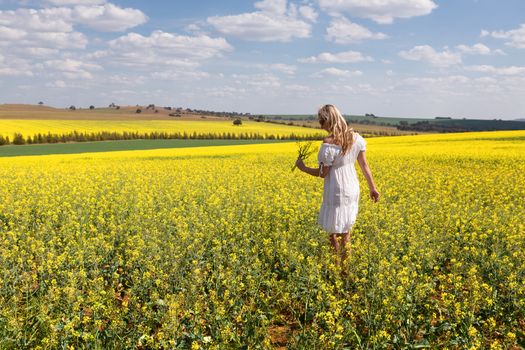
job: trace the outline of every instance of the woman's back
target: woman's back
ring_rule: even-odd
[[[332,167],[327,176],[324,178],[323,201],[320,214],[319,221],[325,229],[336,230],[331,232],[344,232],[344,229],[348,229],[355,221],[358,210],[358,204],[360,192],[358,180],[354,164],[358,156],[359,152],[366,150],[366,141],[356,132],[354,140],[351,148],[346,154],[342,155],[342,148],[338,145],[331,143],[324,142],[321,146],[318,156],[319,164]]]

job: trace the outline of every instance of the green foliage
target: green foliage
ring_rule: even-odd
[[[16,145],[22,145],[26,143],[26,141],[21,133],[15,133],[13,139],[13,144]]]

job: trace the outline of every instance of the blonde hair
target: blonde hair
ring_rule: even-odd
[[[343,154],[346,154],[351,147],[354,141],[354,132],[353,128],[348,127],[346,122],[342,115],[334,105],[328,104],[322,107],[318,110],[318,114],[319,120],[323,122],[323,126],[326,122],[329,130],[333,135],[335,144],[341,146]]]

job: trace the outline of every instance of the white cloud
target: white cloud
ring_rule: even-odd
[[[237,66],[249,70],[258,69],[270,73],[275,72],[285,74],[291,76],[295,74],[297,70],[297,66],[293,65],[290,65],[282,63],[251,63],[253,64],[247,63],[241,63]]]
[[[26,70],[22,70],[14,67],[4,66],[0,65],[0,76],[25,76],[29,77],[33,76],[33,72]]]
[[[508,76],[525,74],[525,66],[517,66],[499,67],[495,67],[491,65],[475,65],[473,66],[466,66],[465,68],[466,70],[476,72],[491,73],[499,75],[504,75]]]
[[[353,85],[355,84],[349,85],[331,84],[328,89],[329,93],[333,95],[343,95],[346,99],[348,94],[357,95],[377,95],[380,91],[376,89],[370,84],[361,84]]]
[[[184,30],[189,33],[194,34],[204,34],[203,31],[203,30],[199,24],[197,23],[190,23],[189,25],[185,26]]]
[[[354,71],[344,70],[332,67],[321,70],[313,75],[315,77],[320,77],[331,76],[347,78],[358,76],[360,76],[364,73],[358,70]]]
[[[502,55],[506,54],[501,50],[497,49],[496,50],[492,50],[484,44],[478,43],[471,46],[463,45],[459,45],[455,47],[460,51],[458,52],[460,52],[464,54],[479,55],[492,55],[497,54]]]
[[[446,83],[444,84],[457,83],[463,84],[471,81],[468,77],[460,75],[450,75],[452,76],[436,77],[415,77],[403,79],[402,83],[406,84],[419,85],[428,85],[439,84]]]
[[[373,58],[369,56],[364,56],[361,52],[353,51],[344,51],[346,52],[334,53],[325,52],[315,56],[313,56],[306,58],[299,59],[299,62],[306,63],[354,63],[366,61],[373,61]]]
[[[147,17],[139,10],[130,8],[121,8],[110,3],[98,6],[87,6],[61,7],[34,9],[20,8],[13,11],[0,11],[0,24],[7,28],[23,30],[27,32],[60,32],[65,33],[73,31],[73,26],[81,24],[100,31],[123,31],[141,24],[147,21]]]
[[[431,46],[425,45],[420,46],[416,46],[410,50],[406,51],[399,52],[399,56],[405,59],[415,61],[421,61],[429,63],[434,66],[445,67],[461,63],[462,61],[461,54],[452,52],[448,50],[442,52],[438,52],[434,50]]]
[[[100,53],[97,55],[116,57],[123,63],[128,63],[132,65],[147,65],[154,63],[170,65],[189,66],[193,66],[198,63],[194,61],[204,60],[219,56],[223,53],[234,50],[224,38],[212,38],[206,35],[192,36],[181,35],[159,31],[154,31],[148,37],[135,33],[129,33],[109,42],[109,46],[111,51],[104,54]]]
[[[99,71],[103,69],[100,65],[85,62],[67,58],[69,59],[57,60],[49,60],[44,62],[44,66],[49,69],[59,72],[67,79],[93,79],[92,71]]]
[[[295,38],[306,38],[310,37],[311,31],[311,24],[302,19],[312,20],[313,13],[303,9],[298,11],[295,5],[287,7],[287,0],[264,0],[254,4],[260,11],[227,16],[215,16],[207,18],[207,22],[213,26],[216,30],[225,35],[236,37],[244,40],[248,40],[266,42],[288,42]]]
[[[71,32],[73,29],[73,25],[71,19],[71,9],[67,8],[48,8],[36,10],[35,9],[19,8],[19,9],[7,11],[0,11],[0,24],[3,26],[8,28],[22,30],[27,33],[32,32]]]
[[[379,40],[386,39],[388,36],[382,33],[373,33],[368,29],[358,24],[354,23],[343,17],[334,17],[327,29],[326,40],[332,41],[338,44],[346,44],[357,43],[366,40]]]
[[[276,88],[281,86],[281,82],[280,78],[272,74],[268,73],[264,73],[262,74],[233,74],[232,78],[236,84],[241,85],[246,85],[254,87],[257,91],[261,88]]]
[[[158,72],[154,72],[150,75],[156,79],[175,81],[180,81],[184,80],[189,81],[204,79],[210,77],[210,73],[198,71],[178,70],[168,70],[166,71]]]
[[[50,82],[45,84],[46,87],[57,88],[66,88],[68,85],[62,80],[55,80],[57,81]]]
[[[223,87],[215,88],[211,88],[209,89],[204,93],[208,96],[218,98],[238,98],[246,94],[247,90],[243,88],[239,88],[228,86],[221,86]]]
[[[269,69],[285,74],[290,75],[294,75],[297,69],[297,67],[296,66],[279,63],[275,64],[271,64],[269,65]]]
[[[110,76],[106,77],[106,81],[120,86],[131,86],[136,87],[137,85],[141,85],[145,83],[146,79],[147,78],[141,75],[132,74],[134,75],[119,74],[115,74]]]
[[[287,0],[265,0],[257,2],[254,5],[255,8],[259,9],[264,12],[271,13],[278,15],[283,15],[286,13],[287,7]]]
[[[121,8],[110,3],[100,6],[75,6],[72,13],[72,18],[74,23],[83,24],[97,30],[107,32],[117,32],[124,31],[142,24],[146,22],[148,18],[143,12],[137,9],[129,8]]]
[[[27,60],[10,57],[6,57],[0,54],[0,76],[24,76],[29,77],[33,76],[33,72],[31,70],[31,66]]]
[[[6,11],[0,11],[0,46],[9,47],[12,51],[26,54],[34,54],[38,57],[52,54],[53,50],[76,49],[85,49],[88,43],[87,35],[75,30],[75,26],[82,25],[101,31],[120,31],[125,30],[145,22],[148,18],[139,10],[128,8],[121,8],[110,3],[102,5],[84,6],[88,4],[103,3],[99,1],[53,1],[52,4],[59,5],[75,5],[71,7],[55,7],[38,9],[22,8]]]
[[[290,84],[283,87],[285,88],[285,89],[292,92],[297,93],[301,93],[308,92],[312,90],[310,86],[306,85],[296,84]]]
[[[386,24],[392,23],[395,18],[408,18],[430,14],[438,6],[431,0],[376,0],[372,1],[356,0],[318,0],[319,5],[322,9],[332,13],[347,13],[353,16],[371,19],[379,23]]]
[[[58,6],[87,5],[98,5],[106,3],[106,0],[47,0],[48,3]]]
[[[412,96],[416,95],[431,96],[435,98],[438,96],[462,96],[464,97],[470,94],[472,89],[471,81],[468,77],[461,75],[452,75],[448,76],[426,77],[413,77],[402,79],[394,83],[389,89],[403,95],[414,97]]]
[[[490,32],[486,30],[482,30],[481,37],[490,36],[494,38],[507,40],[506,45],[511,46],[517,48],[525,48],[525,24],[521,24],[517,29],[506,31],[494,31]]]
[[[19,29],[6,27],[4,26],[0,26],[0,39],[5,40],[10,40],[8,41],[15,40],[19,40],[25,37],[28,34],[24,31]]]
[[[82,49],[86,47],[88,42],[88,39],[83,33],[77,32],[64,33],[60,32],[42,32],[40,33],[34,33],[26,40],[21,41],[20,44],[24,44],[31,47],[44,47],[53,49]]]
[[[312,7],[308,6],[300,6],[298,10],[302,17],[312,22],[316,22],[318,17],[318,14]]]

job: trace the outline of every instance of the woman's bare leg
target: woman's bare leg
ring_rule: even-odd
[[[347,250],[349,246],[348,244],[349,240],[349,233],[347,232],[345,233],[340,233],[330,234],[330,241],[333,248],[337,260],[337,264],[341,268],[341,272],[344,276],[346,273],[344,270],[344,262],[347,257]]]
[[[344,232],[346,233],[341,234],[341,249],[341,255],[342,263],[343,263],[351,252],[351,248],[349,242],[350,235],[349,232]]]
[[[337,234],[333,233],[335,234],[330,234],[329,239],[330,237],[330,242],[333,248],[336,255],[339,256],[340,248],[339,240],[337,236],[339,235]]]

